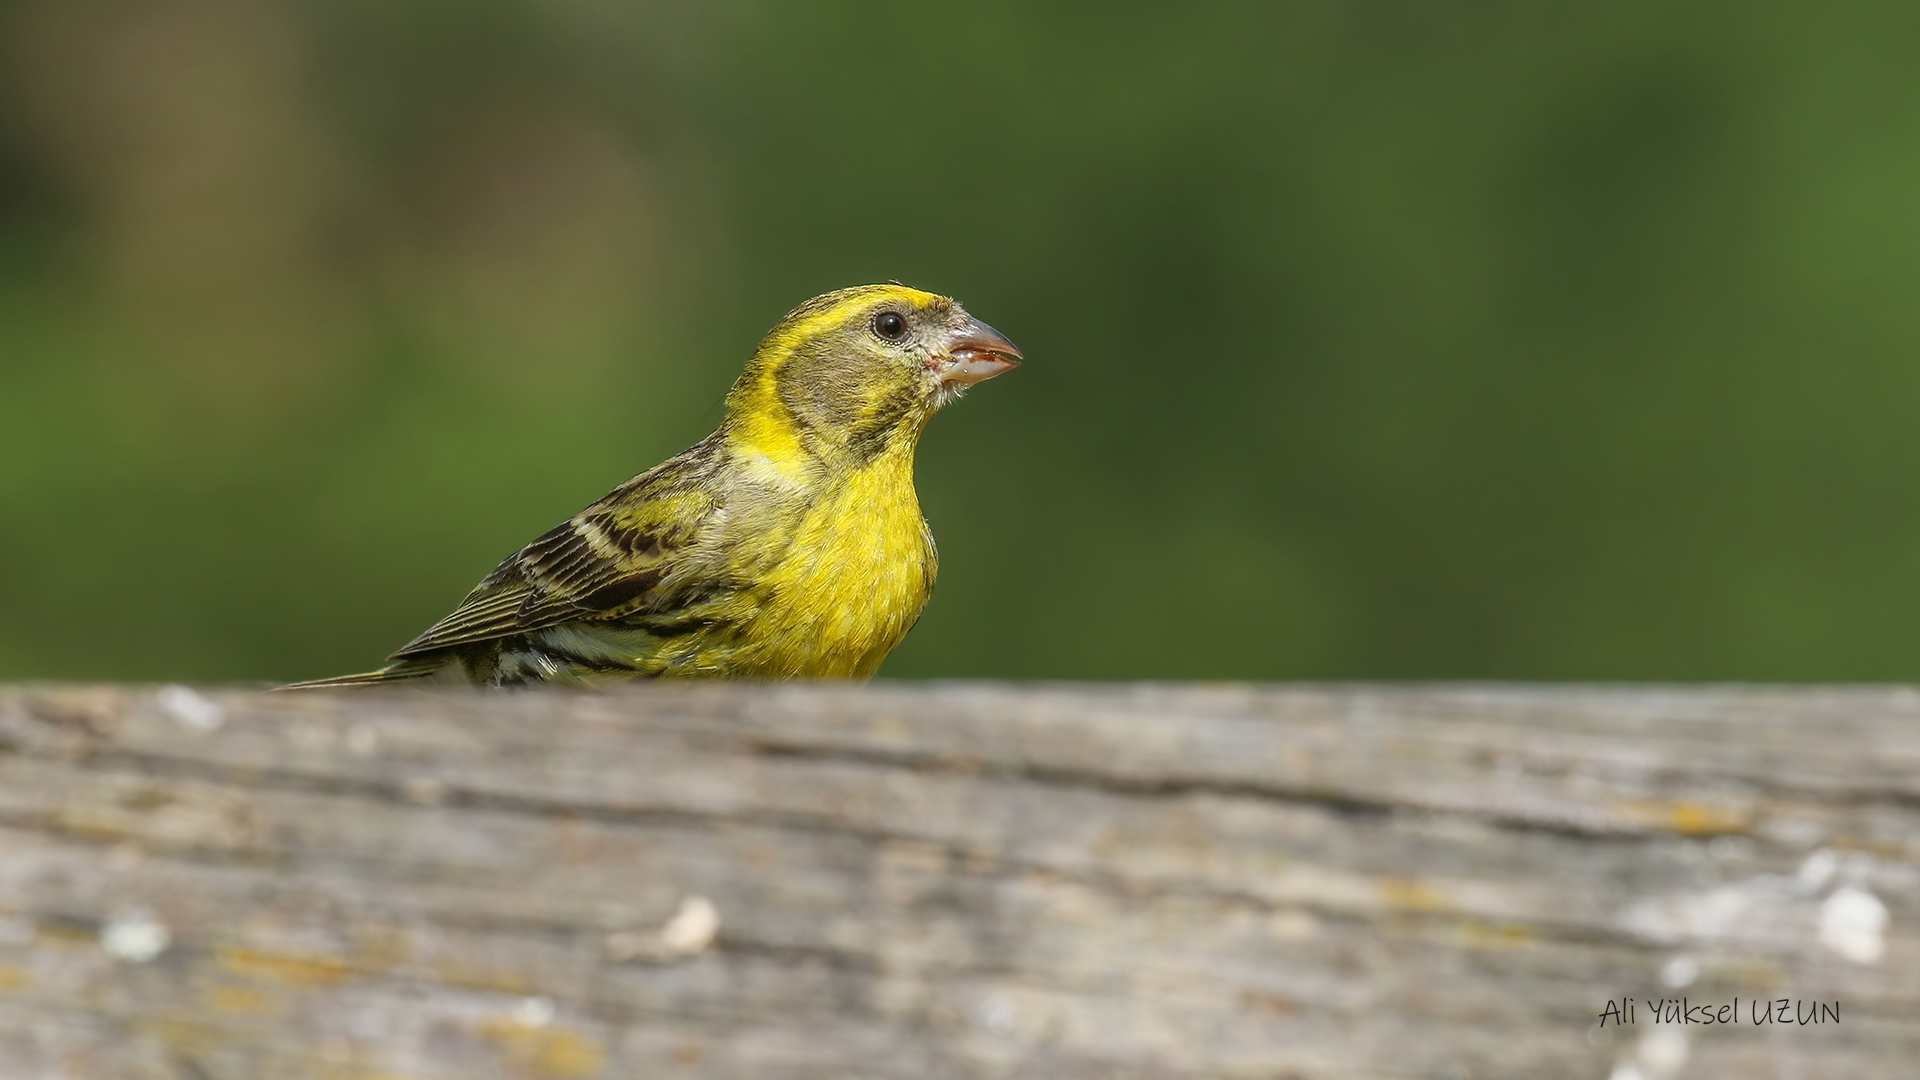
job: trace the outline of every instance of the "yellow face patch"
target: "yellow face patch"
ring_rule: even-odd
[[[728,440],[749,458],[758,459],[762,467],[788,482],[802,482],[816,457],[781,397],[781,379],[791,359],[806,347],[847,329],[849,325],[891,302],[917,311],[952,302],[944,297],[898,284],[854,287],[818,297],[790,313],[768,334],[728,398]],[[881,384],[858,387],[859,416],[869,418],[884,408],[894,389]]]

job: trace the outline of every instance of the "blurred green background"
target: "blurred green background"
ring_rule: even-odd
[[[1920,680],[1920,71],[1913,4],[1438,3],[646,3],[633,0],[337,0],[317,2],[14,0],[0,5],[0,678],[285,679],[364,669],[450,608],[496,561],[623,479],[703,436],[755,341],[784,311],[818,291],[891,277],[956,296],[1023,346],[1030,362],[937,418],[921,450],[920,495],[943,548],[940,590],[887,676]]]

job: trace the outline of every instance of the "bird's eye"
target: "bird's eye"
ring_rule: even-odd
[[[907,335],[907,323],[903,316],[893,311],[885,311],[874,317],[873,328],[875,333],[885,340],[895,342],[903,340]]]

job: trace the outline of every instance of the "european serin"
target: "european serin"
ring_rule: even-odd
[[[928,418],[970,386],[1016,366],[1019,349],[951,299],[892,284],[845,289],[812,299],[785,317],[763,341],[726,399],[726,416],[712,436],[619,487],[501,563],[446,617],[397,652],[379,671],[298,684],[294,687],[350,686],[437,677],[494,686],[632,677],[869,677],[918,620],[934,583],[938,556],[913,485],[914,448]]]

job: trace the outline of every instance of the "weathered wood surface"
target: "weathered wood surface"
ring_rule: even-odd
[[[36,1080],[506,1080],[510,1078],[1219,1078],[1888,1077],[1920,1075],[1920,697],[1904,690],[953,686],[670,686],[591,694],[312,694],[38,687],[0,689],[0,1077]],[[1678,993],[1694,1004],[1741,1001],[1738,1027],[1656,1026],[1644,1001]],[[1839,1024],[1751,1027],[1753,998],[1838,1002]],[[1608,999],[1642,998],[1635,1026],[1594,1030]]]

